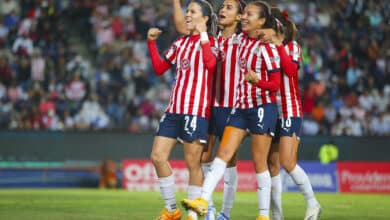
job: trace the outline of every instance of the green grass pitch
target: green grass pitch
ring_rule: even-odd
[[[158,192],[129,192],[121,190],[64,189],[41,189],[37,190],[33,189],[0,189],[0,220],[119,220],[153,220],[163,206],[163,200]],[[323,207],[322,220],[390,220],[390,196],[378,194],[346,194],[316,193],[317,197]],[[235,203],[232,212],[232,219],[249,220],[254,220],[258,214],[257,209],[257,196],[256,192],[241,192],[237,194]],[[283,193],[283,204],[285,220],[302,220],[304,216],[305,206],[302,195],[295,193]],[[222,193],[219,192],[214,194],[214,198],[217,208],[221,206]],[[186,193],[177,193],[177,202],[186,196]]]

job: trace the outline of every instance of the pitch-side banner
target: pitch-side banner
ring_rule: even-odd
[[[349,192],[372,193],[390,193],[390,162],[338,162],[337,167],[339,182],[340,192]]]
[[[312,187],[315,192],[337,192],[338,190],[337,183],[337,179],[336,164],[322,164],[318,162],[299,162],[299,164],[309,177]],[[283,191],[297,191],[299,190],[297,186],[290,176],[282,168],[281,172]]]
[[[158,190],[159,188],[153,165],[149,160],[125,160],[123,163],[123,185],[125,189],[133,191],[145,191]],[[304,162],[300,164],[307,172],[315,191],[325,191],[332,192],[337,191],[336,169],[334,164],[328,165],[322,165],[317,162]],[[238,161],[238,191],[254,191],[258,188],[252,161]],[[170,162],[171,166],[174,171],[175,183],[176,190],[183,191],[187,190],[188,182],[188,171],[183,160],[174,160]],[[293,191],[297,190],[295,184],[290,177],[282,172],[282,179],[285,191]],[[223,190],[223,177],[216,188],[219,191]]]
[[[157,179],[153,165],[150,160],[125,160],[122,162],[123,178],[123,185],[125,189],[132,191],[144,191],[159,190]],[[239,177],[238,188],[239,191],[252,191],[256,190],[256,180],[252,161],[240,161],[238,164]],[[183,191],[187,191],[188,181],[188,171],[185,164],[184,160],[171,160],[170,164],[173,170],[175,179],[175,186],[176,190]],[[217,186],[217,190],[221,191],[223,188],[223,177]]]

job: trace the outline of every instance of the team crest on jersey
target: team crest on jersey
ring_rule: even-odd
[[[181,70],[186,70],[190,68],[190,63],[188,59],[186,58],[182,60],[181,59],[180,66]]]
[[[244,58],[240,58],[239,64],[241,68],[246,68],[246,59]]]
[[[233,39],[233,44],[239,44],[240,42],[238,37],[236,36],[234,36]]]
[[[260,52],[261,48],[258,46],[257,46],[254,51],[255,54],[258,54]]]

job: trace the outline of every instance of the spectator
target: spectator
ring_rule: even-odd
[[[22,33],[24,34],[18,36],[13,45],[12,50],[15,54],[24,55],[31,55],[33,51],[33,43],[26,33]]]
[[[178,35],[171,24],[170,1],[164,1],[154,5],[152,1],[127,0],[114,4],[108,1],[74,1],[70,4],[55,5],[53,1],[26,1],[4,0],[0,3],[0,98],[1,102],[0,125],[2,129],[37,129],[29,123],[34,108],[39,109],[41,98],[46,97],[52,99],[56,107],[55,114],[58,118],[61,129],[81,129],[79,118],[88,93],[97,94],[102,117],[106,128],[120,129],[125,127],[134,132],[150,132],[155,129],[160,116],[169,102],[170,88],[174,79],[173,74],[167,74],[162,78],[155,77],[149,63],[145,38],[145,33],[149,26],[158,26],[165,31],[157,45],[161,48],[166,48],[165,42],[169,42]],[[390,61],[388,54],[389,30],[386,25],[389,18],[386,8],[386,1],[347,1],[342,4],[337,4],[333,1],[308,3],[300,1],[274,1],[278,6],[290,12],[291,17],[299,26],[302,49],[302,61],[299,76],[305,118],[309,118],[306,127],[315,127],[313,134],[324,134],[345,135],[352,133],[346,124],[360,124],[362,128],[357,132],[366,135],[390,135],[389,129]],[[144,102],[147,98],[153,105],[153,111]],[[80,40],[76,45],[70,42],[70,38]],[[94,125],[86,124],[85,128],[94,129]],[[12,93],[12,100],[9,100],[8,90]],[[71,36],[67,33],[71,23]],[[320,102],[325,103],[325,107],[319,106]],[[34,51],[41,51],[39,57]],[[24,107],[32,110],[25,111]]]

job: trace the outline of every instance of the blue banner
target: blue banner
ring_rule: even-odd
[[[89,170],[82,170],[40,169],[0,169],[0,188],[13,188],[20,187],[24,188],[47,187],[97,187],[99,180],[99,176],[96,172]]]
[[[337,179],[337,172],[335,163],[331,164],[327,164],[325,165],[318,162],[299,162],[299,164],[309,177],[310,181],[315,192],[338,192]],[[282,182],[283,186],[283,191],[300,191],[292,179],[283,168],[280,173],[281,173]]]

